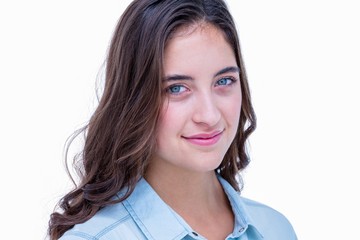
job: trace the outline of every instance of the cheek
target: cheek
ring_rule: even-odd
[[[185,115],[184,110],[182,106],[176,106],[176,104],[172,103],[166,103],[162,108],[160,117],[158,131],[158,135],[163,136],[169,135],[172,133],[179,131],[183,121],[184,115]]]
[[[233,98],[229,99],[228,104],[227,102],[226,112],[228,120],[230,123],[237,126],[239,121],[240,116],[241,108],[242,101],[241,94],[237,95],[236,94]]]

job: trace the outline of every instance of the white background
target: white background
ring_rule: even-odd
[[[360,43],[359,31],[360,13],[355,0],[329,1],[312,0],[296,1],[246,1],[228,0],[238,27],[255,109],[258,119],[258,128],[250,139],[252,162],[243,174],[245,185],[243,195],[267,204],[283,213],[292,223],[300,239],[355,239],[358,235],[360,208],[359,186],[360,178],[358,163],[360,159],[359,69]],[[95,85],[115,24],[128,1],[63,0],[59,1],[0,1],[0,96],[1,122],[0,126],[1,160],[1,233],[4,239],[44,239],[49,215],[56,202],[71,186],[63,166],[63,146],[67,137],[87,121],[96,105]]]

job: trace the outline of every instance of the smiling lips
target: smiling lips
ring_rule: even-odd
[[[198,134],[186,137],[182,137],[191,143],[196,145],[205,146],[209,146],[213,145],[219,141],[223,132],[223,130],[221,131],[216,131],[212,133],[208,134]]]

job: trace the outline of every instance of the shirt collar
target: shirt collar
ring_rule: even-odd
[[[168,205],[161,199],[144,178],[141,178],[137,184],[133,192],[123,203],[125,207],[139,227],[148,239],[171,239],[180,239],[188,234],[184,226],[176,218]]]
[[[259,239],[264,237],[256,226],[255,223],[248,212],[246,205],[238,192],[224,179],[219,175],[218,176],[219,182],[220,182],[227,196],[232,207],[233,212],[235,217],[235,223],[234,230],[231,236],[231,237],[235,238],[238,237],[248,230],[248,229],[254,232],[254,234],[258,236]]]
[[[123,203],[131,216],[148,239],[169,239],[181,239],[187,235],[193,236],[193,233],[189,225],[170,208],[159,196],[148,183],[144,178],[141,178],[133,192]],[[261,232],[259,232],[249,214],[247,213],[246,206],[239,194],[227,181],[218,175],[218,179],[227,195],[235,216],[235,225],[234,230],[230,237],[234,238],[238,237],[248,230],[249,228],[255,232],[258,236],[262,238]]]

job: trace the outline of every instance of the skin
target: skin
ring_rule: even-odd
[[[224,239],[233,231],[234,218],[231,207],[214,171],[218,167],[235,136],[240,116],[241,102],[241,93],[238,69],[235,56],[231,47],[226,41],[222,32],[213,26],[206,23],[198,23],[198,24],[181,29],[174,35],[165,48],[164,65],[164,77],[163,84],[166,97],[163,106],[157,133],[157,149],[149,164],[145,177],[149,183],[164,201],[178,213],[196,231],[208,239]]]

